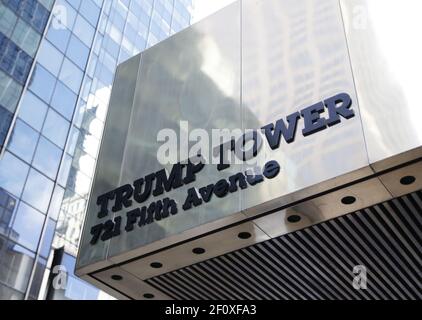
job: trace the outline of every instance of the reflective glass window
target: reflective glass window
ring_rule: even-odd
[[[125,49],[121,50],[119,58],[118,63],[121,63],[127,60],[131,57],[131,54],[125,50],[123,50]],[[109,84],[112,81],[113,77],[112,75],[107,77],[107,76],[106,72],[103,76],[103,73],[101,79],[103,81],[107,81]]]
[[[49,10],[51,10],[55,0],[38,0],[43,6]]]
[[[85,152],[78,148],[77,147],[75,152],[74,159],[74,163],[81,172],[90,177],[94,177],[93,176],[95,165],[95,159],[90,156]]]
[[[0,282],[6,285],[11,289],[7,290],[0,288],[0,298],[5,299],[16,299],[23,298],[23,294],[26,290],[30,277],[34,259],[34,253],[33,253],[11,241],[8,241],[2,237],[0,237]],[[17,292],[23,293],[21,297]]]
[[[40,255],[45,258],[48,258],[50,251],[52,242],[54,235],[56,224],[56,222],[50,219],[48,219],[46,230],[44,234],[40,249]]]
[[[74,275],[73,270],[75,269],[76,261],[75,257],[72,256],[66,253],[63,256],[62,263],[65,267],[68,272],[69,270],[69,275],[73,276]]]
[[[101,139],[102,131],[103,127],[103,123],[91,113],[87,112],[83,120],[82,127],[88,133],[93,135],[99,139]]]
[[[72,190],[76,192],[78,194],[84,197],[88,196],[91,181],[89,177],[88,177],[72,165],[71,167],[67,183],[67,187]]]
[[[3,300],[23,300],[25,295],[24,294],[23,292],[20,292],[0,283],[0,299]]]
[[[91,46],[95,31],[94,29],[82,16],[78,15],[75,24],[73,31],[78,37],[86,46],[91,47]]]
[[[81,148],[93,157],[96,159],[99,148],[100,142],[97,138],[83,130],[82,130],[79,140],[78,146]]]
[[[40,33],[43,33],[45,27],[48,21],[49,11],[43,6],[39,3],[34,1],[20,1],[20,16],[26,21]]]
[[[117,44],[108,34],[104,36],[105,48],[109,54],[110,53],[113,57],[117,58],[120,48],[119,44]]]
[[[39,294],[42,287],[42,284],[47,263],[46,259],[40,258],[39,258],[35,267],[35,270],[33,278],[30,285],[31,286],[29,290],[29,300],[37,300]],[[40,297],[40,299],[44,299],[44,297]]]
[[[67,0],[71,6],[77,10],[79,9],[81,2],[85,2],[87,0],[81,1],[83,0]]]
[[[73,124],[78,127],[80,127],[82,123],[85,114],[86,108],[86,103],[82,100],[80,100],[76,109],[73,121]]]
[[[77,300],[96,300],[98,296],[99,292],[99,290],[86,282],[83,281],[76,278],[72,276],[68,276],[68,284],[66,288],[65,295],[66,299]]]
[[[72,127],[69,134],[68,143],[66,147],[66,152],[72,155],[73,155],[76,147],[76,145],[80,143],[78,140],[79,140],[80,132],[75,126],[72,126]]]
[[[57,181],[61,186],[66,186],[67,184],[68,179],[72,163],[73,158],[70,155],[66,154],[65,155],[63,158],[60,169],[59,174]]]
[[[14,78],[18,83],[24,84],[27,79],[33,60],[31,56],[24,51],[12,41],[8,38],[6,38],[0,31],[0,68],[6,73]]]
[[[21,84],[18,83],[9,76],[0,70],[0,104],[9,111],[13,113],[15,112],[18,101],[23,88]]]
[[[16,155],[28,163],[31,163],[37,143],[39,135],[39,133],[26,124],[22,120],[17,120],[13,130],[11,138],[9,141],[8,149]]]
[[[10,126],[12,122],[13,118],[13,113],[12,113],[5,108],[0,105],[0,147],[3,147],[3,145],[8,134]]]
[[[90,94],[91,84],[92,86],[92,80],[89,76],[85,75],[85,78],[82,91],[80,96],[83,100],[87,101]]]
[[[82,72],[76,65],[66,58],[65,57],[59,77],[59,79],[73,91],[73,92],[78,93],[80,88],[83,77],[83,73]]]
[[[31,92],[27,91],[24,96],[19,110],[19,117],[35,129],[41,131],[42,126],[47,112],[48,106],[42,100],[37,97]]]
[[[85,45],[77,37],[73,35],[70,40],[69,45],[67,51],[67,57],[78,66],[82,69],[84,70],[85,69],[89,54],[89,48]]]
[[[63,198],[64,193],[64,189],[57,185],[56,184],[53,194],[48,212],[49,217],[54,220],[57,220],[60,210],[61,205]]]
[[[14,221],[12,230],[15,234],[15,238],[17,242],[32,251],[36,251],[39,243],[41,233],[45,218],[45,216],[36,210],[29,206],[23,202],[21,202],[17,211]]]
[[[91,54],[90,60],[88,64],[88,66],[86,70],[86,74],[90,77],[94,77],[94,74],[96,66],[98,62],[98,56],[94,54],[92,56]]]
[[[17,209],[18,203],[18,198],[10,194],[6,191],[0,187],[0,232],[2,235],[9,236],[10,229],[12,224],[12,219],[14,216]]]
[[[29,89],[46,102],[49,103],[53,92],[56,80],[55,77],[39,64],[37,64],[31,78]]]
[[[80,13],[89,21],[91,25],[95,27],[97,24],[100,12],[100,8],[91,0],[83,0],[81,4],[80,9]]]
[[[13,30],[18,18],[16,14],[11,10],[5,6],[0,6],[0,29],[3,34],[7,37],[11,37],[12,33]]]
[[[35,155],[33,162],[33,166],[43,173],[48,177],[54,180],[56,179],[57,174],[59,167],[62,154],[62,150],[52,143],[43,137],[41,137]]]
[[[52,191],[53,191],[53,182],[43,175],[37,171],[33,169],[31,169],[23,192],[22,199],[31,205],[35,208],[43,213],[46,213],[49,203]]]
[[[64,53],[66,50],[71,34],[71,33],[68,29],[63,26],[60,27],[60,23],[58,21],[56,17],[55,16],[52,20],[51,26],[49,28],[47,35],[47,39],[57,48],[62,52]]]
[[[6,151],[2,159],[0,159],[0,187],[6,190],[12,194],[19,197],[20,196],[29,170],[29,166],[15,156],[10,153]]]
[[[55,6],[54,14],[55,18],[52,22],[53,22],[49,29],[53,28],[52,27],[57,29],[66,28],[70,30],[73,28],[76,19],[76,15],[77,15],[76,11],[67,1],[63,0],[57,0]]]
[[[61,148],[64,148],[69,128],[69,122],[55,111],[50,108],[47,115],[42,132],[42,134],[46,137],[51,141]]]
[[[56,76],[57,76],[60,70],[63,59],[63,54],[57,49],[48,41],[44,41],[40,49],[37,59],[38,62],[50,72]]]
[[[71,121],[73,114],[77,98],[76,94],[72,91],[59,80],[56,85],[55,91],[52,98],[51,105],[52,107],[67,119]]]

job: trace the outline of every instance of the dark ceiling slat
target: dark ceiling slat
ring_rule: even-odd
[[[323,297],[314,286],[310,282],[306,280],[303,274],[299,275],[294,272],[281,257],[276,254],[269,246],[263,245],[252,246],[250,249],[262,254],[262,256],[265,256],[267,260],[271,261],[274,265],[274,267],[278,270],[280,275],[282,274],[289,279],[292,283],[296,284],[305,295],[308,295],[308,298],[314,300],[323,299]]]
[[[249,296],[254,298],[258,300],[268,299],[268,297],[260,290],[238,272],[228,264],[221,260],[209,260],[208,263],[216,266],[222,272],[227,274],[227,276],[231,278],[233,282],[237,285],[243,290],[249,294]]]
[[[373,238],[378,251],[383,252],[390,270],[395,273],[400,280],[404,287],[408,290],[407,294],[413,298],[418,295],[418,291],[415,286],[417,280],[413,273],[409,271],[406,261],[406,254],[402,254],[398,251],[395,250],[394,245],[390,241],[387,234],[380,233],[377,229],[375,225],[371,225],[370,222],[372,219],[369,215],[365,219],[361,211],[354,217],[350,215],[350,219],[354,220],[356,216],[355,224],[358,222],[366,227],[366,232],[365,237],[369,237]]]
[[[317,238],[307,238],[306,233],[302,232],[295,235],[295,239],[302,239],[305,243],[303,244],[310,249],[310,252],[313,252],[315,256],[314,263],[322,263],[321,266],[323,266],[324,273],[331,273],[334,281],[341,285],[343,291],[343,295],[350,299],[359,299],[360,297],[354,289],[350,285],[349,277],[346,277],[342,271],[341,272],[341,267],[338,263],[338,259],[336,255],[331,255],[329,250],[320,250],[317,245],[318,241]]]
[[[216,278],[214,279],[223,285],[224,285],[226,290],[229,292],[231,300],[232,299],[247,299],[243,292],[239,290],[236,286],[236,283],[232,280],[227,280],[226,276],[221,272],[219,270],[215,271],[208,263],[205,263],[200,266],[205,269],[204,271],[209,273],[212,276]]]
[[[230,294],[229,294],[225,288],[226,287],[222,285],[213,278],[210,274],[205,271],[198,265],[193,265],[191,271],[202,278],[200,279],[210,286],[215,290],[216,290],[221,300],[230,300],[231,298]]]
[[[358,217],[359,213],[355,214],[357,215],[352,216],[350,215],[345,218],[349,224],[354,226],[356,234],[361,240],[367,244],[371,251],[375,253],[378,258],[380,262],[380,265],[385,273],[387,274],[392,281],[392,283],[396,284],[399,291],[408,299],[414,297],[403,282],[405,280],[400,276],[400,272],[399,265],[392,260],[389,254],[386,245],[382,250],[376,240],[376,235],[374,234],[369,235],[363,228],[355,217]]]
[[[337,234],[331,226],[327,223],[320,226],[315,226],[315,230],[321,230],[321,233],[325,234],[329,238],[334,240],[329,242],[339,255],[344,256],[348,262],[349,266],[349,272],[345,272],[346,277],[348,275],[350,280],[353,276],[353,267],[357,265],[362,265],[362,259],[357,251],[345,241]],[[370,287],[367,291],[371,293],[373,289],[377,294],[379,296],[383,299],[387,299],[388,297],[382,287],[380,288],[377,287],[373,288]]]

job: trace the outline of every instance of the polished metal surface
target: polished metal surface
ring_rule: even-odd
[[[145,257],[124,263],[121,268],[143,280],[203,261],[253,244],[258,243],[320,223],[354,211],[359,210],[393,198],[377,177],[369,180],[338,190],[274,213],[253,220],[200,238]],[[355,197],[355,202],[351,204],[343,204],[342,199],[351,196]],[[204,248],[206,252],[200,255],[191,254],[194,248]],[[290,216],[299,216],[301,220],[297,222],[289,222]],[[250,238],[242,239],[238,236],[244,232],[250,233]],[[152,268],[151,264],[157,262],[163,265],[159,268]],[[418,184],[412,184],[412,190],[418,189]],[[130,258],[142,255],[138,254]]]
[[[412,51],[408,59],[393,44],[401,34],[412,35],[419,22],[411,21],[400,24],[390,39],[383,29],[396,1],[386,1],[386,12],[379,1],[302,0],[242,0],[160,43],[120,66],[113,89],[106,126],[78,259],[77,272],[105,288],[111,287],[128,299],[143,299],[150,287],[144,287],[146,281],[155,288],[154,298],[250,298],[313,299],[412,298],[421,296],[411,279],[416,276],[411,270],[420,263],[420,252],[413,246],[421,235],[420,223],[421,193],[407,194],[422,189],[422,167],[421,126],[417,125],[421,108],[417,107],[415,80],[420,63]],[[271,150],[264,138],[264,158],[258,158],[260,167],[270,160],[277,160],[281,167],[280,175],[257,185],[186,211],[181,209],[189,187],[199,188],[250,168],[250,164],[233,165],[227,170],[217,171],[214,165],[206,165],[194,183],[149,199],[144,205],[168,197],[177,200],[180,213],[131,232],[124,232],[110,241],[89,245],[90,226],[121,215],[125,226],[127,209],[101,220],[97,218],[98,206],[94,203],[98,195],[162,169],[157,158],[157,133],[165,127],[180,132],[179,121],[189,121],[189,129],[257,129],[341,92],[349,93],[355,116],[310,136],[302,136],[303,123],[299,122],[293,143],[281,142],[280,148]],[[347,286],[351,264],[365,262],[375,277],[373,291],[357,292]],[[205,254],[195,255],[191,250],[198,247],[206,249]],[[114,274],[124,275],[122,282],[110,280]],[[237,236],[242,232],[249,232],[251,237],[243,240]],[[400,7],[399,16],[402,22],[408,11]],[[409,53],[410,40],[399,39]],[[333,279],[326,275],[317,280],[315,274],[332,273]],[[159,269],[150,267],[153,262],[163,264]],[[293,275],[294,280],[283,275],[282,271]],[[404,69],[403,74],[398,71],[401,62]],[[362,20],[366,30],[360,30]],[[384,28],[392,33],[390,25]]]
[[[289,300],[304,299],[317,300],[321,299],[332,300],[336,299],[347,300],[373,299],[380,300],[410,299],[414,300],[422,298],[421,276],[422,260],[420,246],[422,239],[422,192],[418,191],[332,220],[279,237],[156,277],[146,280],[149,284],[166,293],[173,299],[202,299],[206,300],[215,299],[243,300],[258,299],[276,299]],[[367,290],[357,290],[353,288],[354,266],[366,266],[367,277]]]
[[[365,299],[369,298],[378,299],[413,298],[421,292],[413,278],[418,275],[408,268],[404,274],[402,264],[411,263],[414,269],[422,268],[419,244],[422,234],[422,191],[413,192],[420,189],[419,162],[385,174],[323,195],[283,210],[187,242],[137,259],[133,259],[93,273],[88,278],[100,283],[102,289],[112,293],[116,289],[128,299],[146,299],[139,292],[146,293],[145,281],[160,292],[154,293],[155,299],[246,299]],[[368,267],[372,292],[367,294],[351,289],[353,263],[363,264]],[[394,190],[394,185],[414,174],[415,180],[404,187],[411,192],[394,199],[387,189]],[[280,252],[264,260],[260,255],[252,260],[242,254],[264,248],[269,252],[281,244]],[[404,286],[403,281],[415,287],[401,295],[391,288]],[[348,204],[342,202],[344,197],[355,197],[355,202]],[[199,255],[192,252],[196,248],[204,248],[205,252]],[[112,278],[113,274],[123,276],[122,280],[116,282]],[[250,238],[242,239],[239,235],[246,232],[250,234]],[[398,274],[392,281],[390,277],[397,272],[391,268],[393,262]],[[245,289],[245,282],[253,287]],[[161,297],[158,293],[165,293],[167,297]],[[390,281],[386,286],[384,277]],[[289,275],[283,274],[287,268]],[[277,273],[273,268],[278,265]],[[238,259],[235,264],[232,259]],[[320,281],[325,281],[322,287]]]
[[[120,293],[125,295],[127,299],[140,300],[149,299],[144,297],[145,294],[153,295],[153,298],[160,300],[167,300],[171,299],[168,295],[164,294],[161,290],[158,290],[145,282],[137,278],[133,275],[118,267],[115,267],[94,275],[94,279],[108,286],[112,287]]]
[[[347,173],[354,172],[369,165],[364,142],[359,112],[343,27],[340,9],[337,0],[286,1],[272,0],[261,1],[244,0],[242,8],[242,86],[243,125],[246,129],[258,128],[334,95],[341,92],[347,92],[352,98],[356,117],[305,138],[298,132],[293,143],[282,143],[280,148],[274,151],[267,146],[267,156],[257,166],[262,166],[267,161],[273,159],[280,163],[282,171],[279,176],[256,187],[242,191],[242,208],[248,214],[253,214],[268,202],[275,207],[288,204],[295,193],[309,187],[334,178],[338,179]],[[340,183],[346,183],[352,181],[349,176],[344,176]],[[368,175],[368,170],[361,170],[361,177]],[[336,184],[324,184],[327,191]],[[308,189],[308,195],[315,194],[316,190]],[[318,185],[318,191],[322,191],[322,185]],[[354,175],[353,179],[360,178]]]
[[[385,187],[390,193],[394,197],[398,197],[413,191],[416,189],[422,189],[422,160],[421,160],[413,164],[387,173],[379,176],[380,180]]]
[[[337,217],[341,215],[373,205],[391,199],[391,195],[378,178],[374,178],[341,189],[307,201],[302,202],[287,209],[253,220],[254,223],[272,238],[296,231]],[[288,219],[292,214],[300,217],[301,221],[297,223],[291,223]],[[355,197],[355,202],[351,204],[345,204],[341,201],[346,197]],[[413,185],[412,192],[418,187]]]
[[[248,222],[226,230],[203,237],[150,256],[123,265],[122,268],[141,279],[146,279],[184,267],[187,265],[194,264],[223,254],[229,251],[233,251],[250,245],[270,239],[268,235],[261,230],[252,222]],[[206,251],[202,254],[193,254],[192,250],[196,248],[202,248]],[[151,268],[151,263],[158,262],[164,266],[160,268]],[[249,238],[243,239],[238,236],[244,233],[248,233]]]
[[[121,300],[131,300],[131,298],[126,294],[122,291],[120,291],[112,286],[111,286],[88,275],[82,275],[84,276],[79,276],[81,279],[91,284],[97,288],[105,292],[106,292],[116,299]]]
[[[418,150],[414,156],[421,157],[422,129],[420,122],[422,115],[422,109],[420,105],[420,75],[422,71],[422,45],[418,40],[422,26],[422,21],[419,15],[422,9],[422,2],[410,0],[399,1],[395,0],[340,0],[345,24],[345,31],[348,42],[351,61],[362,118],[369,158],[371,163],[376,171],[383,170],[392,165],[397,165],[400,161],[383,163],[386,159],[417,148]]]
[[[142,55],[142,61],[129,125],[125,142],[124,156],[120,166],[121,170],[119,182],[115,187],[126,184],[163,168],[157,157],[157,151],[162,143],[157,141],[158,132],[163,129],[171,129],[180,132],[180,121],[189,121],[189,130],[204,129],[212,136],[211,129],[235,129],[241,127],[240,94],[240,3],[235,3],[224,10],[161,43],[145,51]],[[150,202],[166,198],[174,199],[179,204],[179,214],[154,223],[132,233],[125,233],[111,240],[109,256],[114,261],[119,261],[124,257],[126,252],[187,231],[194,228],[240,212],[240,193],[229,194],[223,201],[212,201],[192,210],[183,212],[181,207],[185,201],[188,188],[199,188],[209,185],[210,181],[217,181],[239,171],[235,166],[223,172],[216,171],[216,165],[207,165],[197,176],[196,181],[188,186],[167,192],[160,197],[151,197]],[[165,167],[171,171],[172,164]]]
[[[97,243],[95,247],[89,243],[91,238],[90,230],[92,226],[105,221],[107,218],[99,219],[97,216],[98,208],[96,204],[96,200],[98,196],[116,187],[119,183],[120,179],[121,163],[123,158],[124,148],[124,143],[127,133],[127,129],[130,119],[140,63],[141,56],[137,56],[118,66],[110,100],[110,107],[108,112],[106,124],[97,163],[95,175],[82,234],[77,261],[77,270],[82,274],[89,272],[94,268],[104,267],[111,264],[107,260],[107,254],[109,245],[109,241]]]
[[[354,90],[338,3],[334,0],[320,0],[316,2],[250,1],[237,2],[210,17],[145,51],[137,58],[140,64],[135,93],[119,92],[120,79],[128,79],[124,72],[118,75],[110,107],[111,113],[108,118],[98,166],[97,176],[88,211],[89,227],[100,221],[94,217],[99,209],[94,201],[98,195],[162,169],[156,152],[162,143],[157,142],[158,131],[164,129],[180,130],[179,121],[188,121],[190,132],[197,128],[206,129],[211,135],[211,129],[255,129],[284,117],[293,112],[341,92],[347,92],[352,98],[355,117],[306,139],[298,133],[294,144],[284,144],[276,151],[267,151],[267,156],[254,166],[263,166],[263,160],[278,160],[282,168],[281,174],[275,179],[210,202],[191,210],[146,226],[136,232],[124,232],[105,244],[96,244],[88,254],[85,244],[89,233],[85,232],[82,248],[81,264],[90,259],[94,262],[106,258],[116,264],[139,255],[147,248],[158,248],[199,235],[200,229],[210,231],[221,226],[221,221],[230,222],[285,205],[304,196],[303,189],[310,196],[372,173],[366,156],[359,112]],[[190,186],[199,188],[248,169],[246,165],[240,164],[223,171],[216,171],[216,165],[207,165]],[[186,198],[187,186],[154,198],[155,202],[165,197],[173,199],[181,206]],[[118,211],[117,216],[122,216],[124,225],[126,217],[124,213]],[[118,127],[122,134],[114,135],[114,129]],[[126,108],[120,106],[127,99]],[[343,142],[336,145],[333,140]],[[298,41],[304,38],[312,41]]]

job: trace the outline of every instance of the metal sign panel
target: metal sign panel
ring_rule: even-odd
[[[335,178],[343,177],[342,183],[368,173],[369,167],[343,27],[340,8],[336,0],[289,2],[273,1],[239,1],[207,19],[157,45],[125,63],[118,69],[110,103],[109,112],[87,215],[78,262],[79,268],[98,262],[103,266],[135,257],[156,248],[193,237],[214,229],[298,200],[304,196],[303,189],[309,195],[335,184]],[[221,169],[218,164],[208,163],[201,169],[188,166],[177,168],[172,164],[163,166],[157,153],[162,143],[157,141],[162,129],[174,130],[181,137],[204,128],[211,138],[213,129],[240,130],[261,130],[263,156],[236,163]],[[182,186],[171,186],[166,190],[157,190],[160,172],[169,180],[179,168],[183,177]],[[142,197],[142,191],[152,187],[150,197]],[[185,121],[189,127],[182,127],[180,121]],[[189,169],[197,171],[189,177]]]

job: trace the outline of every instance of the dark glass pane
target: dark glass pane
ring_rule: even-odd
[[[0,68],[5,72],[11,76],[17,81],[22,84],[24,84],[28,76],[33,60],[32,58],[14,43],[14,42],[7,38],[0,32]]]
[[[18,202],[17,198],[11,195],[7,192],[4,189],[0,188],[0,233],[3,235],[8,236],[10,231],[13,217],[17,208]]]

